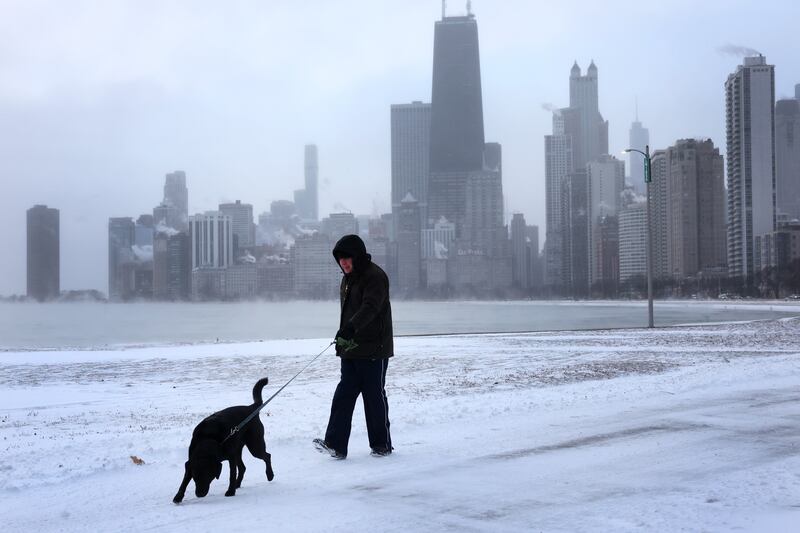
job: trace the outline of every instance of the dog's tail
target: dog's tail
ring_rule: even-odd
[[[254,403],[259,405],[263,403],[262,396],[262,390],[268,383],[268,378],[266,377],[257,381],[253,389],[253,397]]]

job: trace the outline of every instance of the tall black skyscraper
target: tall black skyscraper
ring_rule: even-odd
[[[482,171],[484,167],[484,135],[479,50],[477,22],[471,13],[464,16],[444,17],[435,23],[432,88],[430,144],[430,176],[428,196],[428,219],[437,220],[442,216],[455,223],[457,234],[462,233],[466,215],[466,190],[469,173]]]
[[[37,205],[27,210],[27,297],[41,301],[56,298],[60,295],[60,223],[59,210],[42,205]]]

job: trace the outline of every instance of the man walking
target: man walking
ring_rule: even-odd
[[[333,397],[325,439],[315,439],[314,443],[318,450],[325,452],[338,459],[346,459],[353,413],[358,395],[362,395],[369,441],[373,456],[379,457],[391,454],[392,449],[385,382],[388,360],[393,354],[393,333],[388,279],[384,271],[372,261],[361,238],[356,235],[346,235],[339,240],[333,250],[333,255],[344,274],[340,289],[341,310],[339,328],[336,334],[336,353],[341,359],[341,376]]]

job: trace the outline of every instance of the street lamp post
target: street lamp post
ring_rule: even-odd
[[[652,179],[651,172],[651,161],[649,149],[649,145],[646,145],[644,153],[637,149],[629,148],[622,151],[625,153],[636,152],[644,156],[644,178],[646,186],[646,229],[647,233],[646,252],[647,288],[648,298],[648,328],[654,328],[653,300],[652,273],[653,269],[653,253],[652,249],[653,243],[652,233],[651,206],[651,183]]]

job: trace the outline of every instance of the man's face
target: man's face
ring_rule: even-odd
[[[339,260],[339,264],[345,274],[350,274],[353,269],[353,259],[348,257],[341,257]]]

